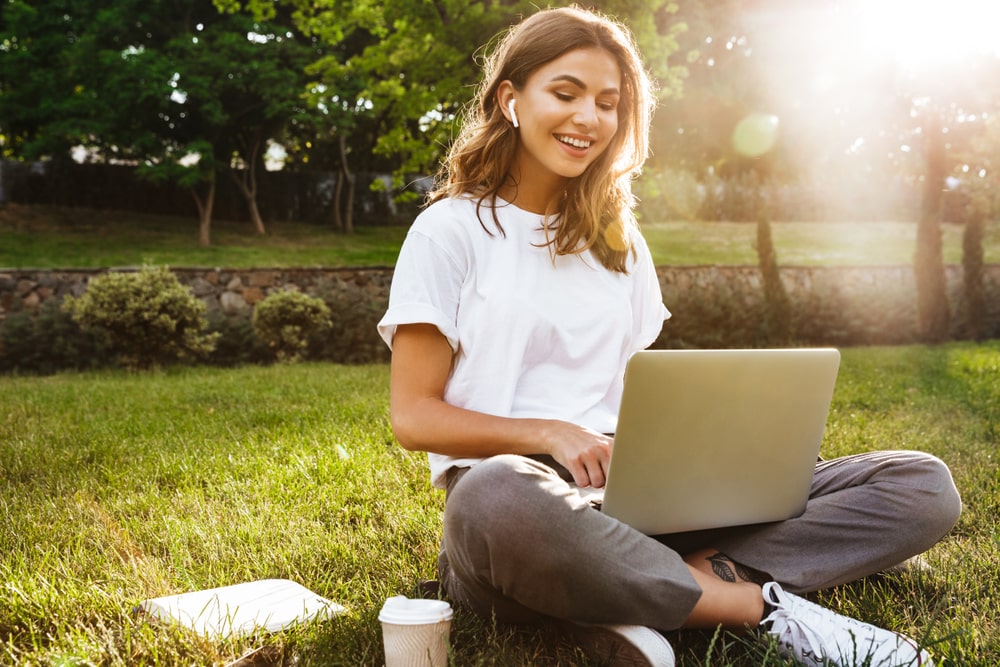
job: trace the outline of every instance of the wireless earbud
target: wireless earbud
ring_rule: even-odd
[[[515,109],[515,100],[511,99],[508,104],[508,110],[510,114],[511,121],[514,128],[519,128],[519,123]]]

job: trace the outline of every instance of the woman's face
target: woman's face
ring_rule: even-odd
[[[502,88],[500,101],[506,108],[506,101],[513,97],[519,125],[519,141],[514,174],[522,187],[557,188],[567,180],[578,176],[605,151],[618,129],[618,106],[621,93],[621,72],[615,58],[607,51],[596,47],[570,51],[533,72],[521,90],[514,90],[512,85]]]

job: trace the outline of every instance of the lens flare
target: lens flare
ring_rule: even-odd
[[[955,0],[945,3],[929,0],[882,0],[878,2],[863,2],[858,5],[857,22],[862,48],[870,54],[890,56],[912,70],[918,71],[942,65],[955,64],[977,55],[1000,55],[1000,44],[996,37],[996,27],[1000,17],[1000,5],[993,0]]]
[[[773,149],[778,139],[779,118],[771,114],[752,114],[742,119],[734,128],[731,139],[734,150],[741,155],[753,158],[762,156]]]

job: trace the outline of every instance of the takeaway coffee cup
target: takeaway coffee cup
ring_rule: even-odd
[[[386,599],[379,615],[383,630],[383,638],[385,649],[386,667],[448,667],[448,642],[452,617],[452,609],[448,603],[440,600],[410,599],[402,595]]]

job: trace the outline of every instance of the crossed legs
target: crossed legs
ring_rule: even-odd
[[[445,516],[445,536],[439,568],[443,586],[456,603],[506,622],[536,622],[552,617],[590,623],[626,623],[668,630],[684,627],[739,627],[760,622],[763,606],[758,577],[773,578],[792,591],[806,591],[844,583],[884,569],[929,548],[953,526],[962,507],[948,469],[937,458],[914,452],[876,452],[819,463],[809,504],[803,516],[776,524],[651,538],[593,509],[553,467],[525,457],[499,456],[452,474]]]

